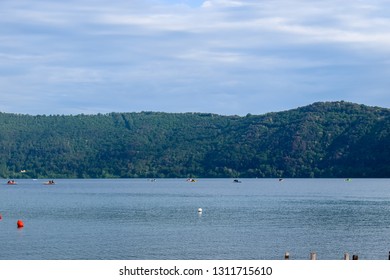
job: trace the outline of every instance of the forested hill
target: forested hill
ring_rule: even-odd
[[[324,102],[286,111],[261,115],[248,115],[244,117],[197,113],[162,113],[148,112],[66,116],[62,115],[40,116],[0,113],[0,176],[7,178],[77,178],[138,177],[152,178],[165,177],[381,177],[390,177],[390,110],[344,102]]]

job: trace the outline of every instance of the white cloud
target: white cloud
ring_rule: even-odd
[[[90,101],[90,108],[100,108],[105,103],[108,110],[148,110],[147,104],[141,96],[147,93],[151,99],[160,100],[163,94],[164,102],[154,104],[152,108],[161,111],[172,111],[185,106],[176,102],[195,96],[201,96],[202,100],[192,100],[191,106],[202,111],[230,114],[257,113],[269,110],[266,106],[255,106],[271,93],[275,108],[289,107],[327,98],[356,96],[354,101],[369,100],[366,96],[372,90],[380,104],[390,106],[390,101],[383,102],[388,84],[381,72],[389,71],[390,31],[389,8],[385,1],[373,0],[368,3],[364,1],[266,0],[262,1],[248,0],[169,1],[145,0],[130,1],[120,0],[112,2],[80,0],[64,1],[55,0],[19,1],[3,0],[1,4],[0,55],[0,81],[3,91],[16,96],[35,95],[34,100],[45,99],[47,92],[56,93],[50,102],[60,104],[64,95],[72,106],[80,102],[84,109]],[[212,106],[223,96],[228,96],[235,106]],[[376,83],[356,86],[353,81],[362,76]],[[29,112],[28,103],[19,109]],[[367,73],[367,69],[380,69],[375,73]],[[82,100],[83,96],[92,96],[91,100]],[[110,101],[105,100],[107,95],[113,96]],[[170,103],[166,96],[174,96]],[[290,98],[295,102],[283,103]],[[88,88],[79,86],[88,83]],[[133,97],[130,102],[125,96]]]
[[[244,5],[243,3],[239,1],[223,0],[211,0],[207,1],[204,1],[202,5],[203,8],[218,7],[240,7]]]

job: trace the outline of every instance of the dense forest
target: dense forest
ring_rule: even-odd
[[[91,115],[29,115],[0,113],[0,176],[7,178],[109,178],[117,177],[130,178],[205,177],[309,177],[390,177],[390,109],[371,107],[342,101],[340,102],[321,102],[291,110],[261,115],[233,116],[225,116],[203,113],[170,113],[152,112],[130,113],[115,113]]]

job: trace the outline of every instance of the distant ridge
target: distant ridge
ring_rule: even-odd
[[[18,114],[0,113],[0,176],[7,178],[38,178],[42,177],[59,178],[102,178],[121,177],[125,178],[190,177],[289,177],[293,178],[312,177],[390,177],[390,109],[339,101],[340,102],[320,102],[290,110],[259,115],[235,116],[223,116],[209,113],[164,113],[160,112],[118,113],[67,116],[63,115],[40,115],[34,116]]]

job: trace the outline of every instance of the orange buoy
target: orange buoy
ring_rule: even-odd
[[[24,225],[22,220],[18,220],[17,223],[17,227],[20,228],[24,227]]]

